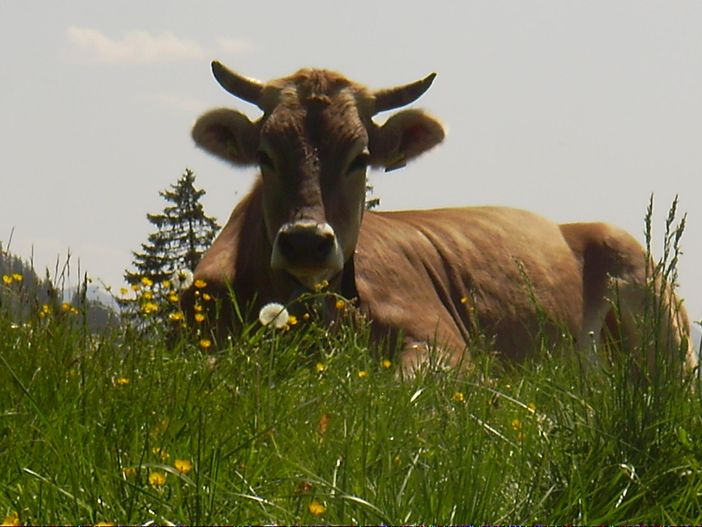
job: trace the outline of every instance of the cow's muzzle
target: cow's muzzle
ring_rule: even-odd
[[[325,280],[328,280],[342,270],[344,262],[343,253],[333,228],[327,223],[318,223],[311,221],[299,221],[285,224],[279,229],[273,244],[271,260],[271,268],[288,272],[310,290]]]

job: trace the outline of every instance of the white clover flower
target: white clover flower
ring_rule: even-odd
[[[180,269],[175,271],[174,271],[171,277],[171,283],[176,290],[183,290],[189,288],[193,283],[194,279],[192,271],[188,269]]]
[[[266,304],[262,307],[259,313],[259,320],[263,326],[267,326],[272,324],[275,329],[283,329],[288,323],[290,316],[288,312],[284,306],[275,302]]]

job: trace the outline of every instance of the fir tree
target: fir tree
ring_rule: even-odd
[[[174,271],[185,269],[194,270],[203,253],[211,244],[219,228],[215,218],[207,216],[200,201],[205,191],[194,187],[195,174],[187,168],[183,175],[168,189],[158,193],[169,203],[160,214],[147,214],[147,218],[158,230],[148,235],[148,242],[142,245],[142,252],[133,252],[134,258],[133,264],[135,271],[125,271],[125,280],[132,285],[139,284],[144,277],[156,284],[162,283],[170,278]]]
[[[141,245],[141,252],[134,252],[133,271],[126,271],[124,277],[136,294],[136,298],[123,298],[119,301],[123,308],[127,308],[124,314],[129,318],[139,318],[146,326],[150,326],[149,320],[163,322],[167,320],[178,321],[182,320],[178,315],[178,294],[171,279],[175,272],[189,272],[195,268],[204,252],[211,244],[220,227],[214,218],[207,216],[200,201],[205,191],[194,186],[195,174],[188,168],[171,188],[158,192],[168,204],[160,214],[147,214],[147,218],[158,230],[148,235],[148,242]]]

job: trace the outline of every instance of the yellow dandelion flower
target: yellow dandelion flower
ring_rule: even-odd
[[[383,359],[381,363],[381,365],[384,369],[388,369],[392,366],[392,362],[388,359]]]
[[[358,378],[361,379],[368,377],[369,374],[367,370],[360,370],[362,371],[358,371],[357,374]]]
[[[205,292],[202,296],[203,300],[206,301],[210,301],[212,300],[212,296],[210,294],[206,293]]]
[[[199,304],[195,304],[194,309],[197,312],[202,312],[204,308],[203,307],[202,305],[198,303]]]
[[[42,317],[50,315],[52,311],[51,306],[48,304],[43,304],[40,311],[40,316],[42,316]]]
[[[119,291],[121,296],[127,296],[129,293],[129,289],[124,287],[121,287]]]
[[[296,316],[294,315],[290,315],[288,318],[287,324],[290,326],[294,326],[294,325],[298,324],[298,320]]]
[[[184,316],[182,312],[175,312],[169,314],[169,319],[172,321],[176,322],[184,320]]]
[[[346,304],[346,302],[345,301],[341,299],[337,299],[336,303],[335,304],[335,308],[338,310],[342,310],[345,308]]]
[[[69,303],[65,303],[61,304],[60,308],[62,312],[71,312],[73,308],[73,306]]]
[[[199,343],[200,347],[204,349],[208,349],[212,346],[212,342],[210,339],[204,338],[199,341]]]
[[[167,461],[170,457],[170,455],[166,450],[159,447],[156,447],[152,448],[152,453],[159,457],[162,461]]]
[[[327,368],[327,367],[324,363],[320,362],[317,362],[315,366],[315,370],[319,373],[320,373],[324,372]]]
[[[171,285],[171,282],[168,280],[163,280],[161,284],[162,288],[166,289],[170,289]]]
[[[200,323],[204,322],[205,318],[206,318],[204,314],[200,313],[196,313],[194,317],[195,322]]]
[[[527,406],[528,411],[532,413],[535,413],[536,411],[536,404],[532,402],[530,402]]]
[[[129,379],[125,377],[119,377],[115,380],[115,384],[121,386],[127,385],[130,384],[130,379]]]
[[[153,286],[153,281],[149,278],[145,276],[141,278],[141,284],[146,287],[150,287]]]
[[[142,313],[147,315],[152,314],[158,312],[159,308],[158,304],[157,304],[153,302],[147,302],[142,305],[141,309]]]
[[[174,463],[175,468],[182,474],[187,474],[193,470],[193,464],[190,460],[177,458]]]
[[[166,473],[162,472],[150,472],[148,476],[148,481],[149,485],[154,486],[161,486],[165,485],[166,481]]]
[[[142,299],[147,300],[152,300],[153,298],[153,293],[150,291],[144,291],[142,294]]]
[[[14,281],[21,282],[23,279],[23,275],[19,273],[14,273],[13,272],[12,277],[14,280]]]
[[[140,290],[141,289],[141,285],[137,283],[133,284],[131,284],[130,288],[135,292]]]
[[[512,428],[516,431],[520,430],[522,425],[521,421],[518,419],[516,418],[512,420],[511,423]]]
[[[169,293],[168,300],[172,303],[178,303],[179,301],[179,297],[177,293],[171,293],[170,295]]]
[[[326,507],[316,499],[311,501],[308,507],[309,512],[315,516],[319,516],[323,515],[326,511]]]
[[[462,403],[465,401],[465,397],[462,391],[455,391],[452,397],[453,401],[458,403]]]
[[[126,467],[122,469],[122,473],[124,477],[129,478],[136,476],[137,471],[136,467],[130,466],[131,467]]]
[[[98,522],[94,525],[97,527],[111,527],[115,525],[114,523],[102,521],[100,522]]]
[[[201,279],[198,279],[194,281],[194,286],[199,289],[205,288],[207,284],[206,281],[205,281]]]
[[[20,519],[18,513],[14,511],[4,517],[2,524],[4,526],[17,526],[21,525]]]
[[[10,275],[3,275],[2,278],[3,283],[7,285],[10,285],[13,281],[13,277]]]

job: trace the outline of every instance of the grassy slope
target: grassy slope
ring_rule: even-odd
[[[22,523],[160,522],[191,523],[540,523],[702,523],[702,416],[699,396],[679,379],[667,378],[648,384],[631,381],[624,360],[585,372],[568,346],[507,371],[484,356],[470,374],[460,377],[454,372],[428,372],[411,381],[399,382],[363,333],[346,328],[331,334],[312,322],[301,323],[284,333],[257,326],[214,356],[183,340],[170,349],[163,338],[140,336],[123,328],[100,338],[84,334],[79,326],[45,316],[19,327],[0,312],[0,516],[17,512]],[[185,475],[174,468],[176,458],[191,461],[194,468]],[[167,475],[164,485],[149,484],[154,473]]]

